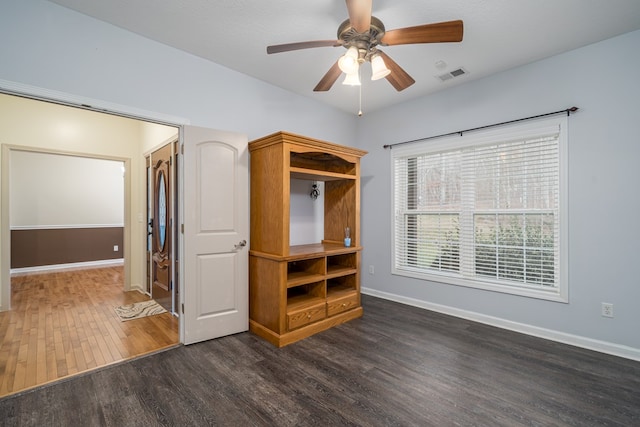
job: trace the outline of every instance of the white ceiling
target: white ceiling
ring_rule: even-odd
[[[370,63],[363,67],[362,105],[365,112],[426,95],[433,92],[628,32],[640,29],[640,0],[373,0],[373,15],[382,20],[387,30],[430,23],[460,19],[464,20],[464,40],[460,43],[424,44],[390,46],[381,48],[416,80],[415,84],[398,93],[386,80],[370,81]],[[215,0],[49,0],[58,4],[217,63],[275,85],[353,113],[358,112],[358,88],[341,85],[341,77],[329,92],[312,92],[313,88],[344,51],[343,47],[325,47],[266,55],[266,46],[301,41],[336,39],[337,28],[348,16],[344,0]],[[464,67],[468,74],[443,83],[436,75]],[[444,61],[448,66],[438,69],[435,61]]]

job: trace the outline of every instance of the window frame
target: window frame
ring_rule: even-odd
[[[569,302],[568,259],[568,146],[568,120],[565,115],[551,118],[536,119],[459,135],[445,136],[392,148],[390,157],[391,175],[391,273],[394,275],[447,284],[565,303]],[[546,136],[558,133],[558,212],[559,217],[558,244],[558,264],[557,287],[546,289],[536,286],[515,283],[509,284],[488,278],[468,278],[435,271],[426,271],[420,268],[398,267],[396,260],[397,241],[396,236],[396,224],[397,216],[396,201],[395,162],[398,158],[458,150],[473,146],[481,146]],[[474,260],[461,255],[460,264]],[[465,213],[471,217],[475,214],[480,214],[481,210]]]

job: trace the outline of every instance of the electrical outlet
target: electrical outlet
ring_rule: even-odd
[[[369,267],[369,273],[370,275],[374,275],[375,272],[374,267],[375,266],[371,265]]]
[[[113,251],[116,252],[120,249],[119,248],[118,245],[114,245],[113,247]]]
[[[607,303],[603,302],[601,306],[601,315],[604,317],[614,318],[613,305],[612,303]]]

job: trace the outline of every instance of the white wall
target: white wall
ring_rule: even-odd
[[[370,151],[363,161],[362,227],[363,243],[363,285],[369,292],[427,307],[545,336],[589,346],[640,359],[640,277],[637,266],[640,249],[640,192],[637,187],[640,182],[640,142],[638,134],[640,87],[638,83],[640,31],[625,35],[440,92],[428,97],[369,114],[360,120],[358,139],[362,148]],[[581,110],[569,118],[569,304],[558,303],[412,279],[391,275],[391,245],[390,152],[382,148],[383,144],[395,143],[564,109],[575,105]],[[601,302],[614,303],[614,319],[600,317]],[[375,276],[367,273],[369,264],[375,266]]]
[[[310,196],[313,182],[306,180],[292,179],[290,182],[290,245],[300,245],[318,243],[324,239],[324,182],[317,182],[319,194],[318,198],[314,200]]]
[[[11,154],[10,201],[10,228],[43,228],[52,227],[113,226],[120,227],[124,226],[124,162],[118,161],[16,150]]]
[[[166,46],[43,0],[10,1],[0,0],[0,75],[0,88],[3,81],[41,88],[45,91],[58,92],[107,104],[127,106],[127,110],[153,112],[155,116],[184,118],[193,125],[245,133],[252,139],[282,130],[353,146],[356,132],[350,115],[233,71],[211,62]],[[144,176],[140,148],[130,146],[105,130],[104,134],[112,137],[111,143],[100,146],[73,138],[66,149],[77,152],[95,150],[96,154],[110,155],[115,152],[131,158],[132,175],[138,179]],[[134,228],[144,202],[144,185],[136,187],[139,194],[132,194],[132,221]],[[138,239],[132,239],[134,255],[143,249],[134,247]],[[132,235],[143,235],[143,231],[133,229]]]

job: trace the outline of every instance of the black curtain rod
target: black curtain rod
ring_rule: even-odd
[[[578,107],[574,106],[566,109],[539,115],[518,119],[483,126],[449,133],[407,141],[391,144],[384,145],[383,148],[387,149],[387,148],[391,149],[395,146],[413,143],[447,136],[456,135],[462,136],[464,133],[489,128],[509,124],[517,122],[539,118],[564,113],[568,116],[572,113],[578,111]]]

